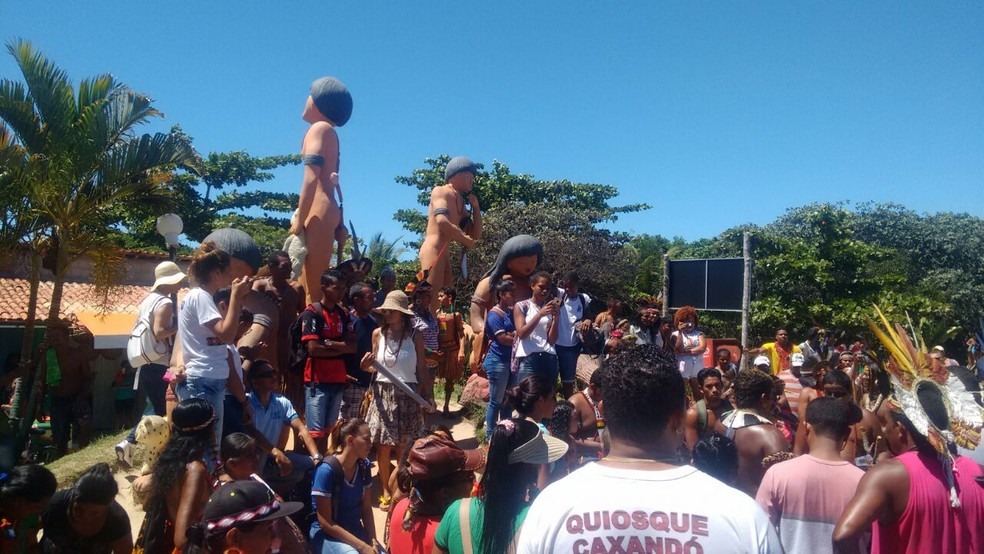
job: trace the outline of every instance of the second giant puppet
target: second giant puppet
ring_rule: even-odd
[[[296,219],[291,228],[291,234],[302,237],[308,251],[303,262],[300,280],[306,292],[308,304],[321,300],[320,276],[330,267],[335,241],[343,245],[348,235],[344,224],[342,196],[338,178],[340,150],[336,127],[344,126],[351,116],[352,100],[350,93],[342,82],[332,77],[323,77],[312,84],[302,117],[310,125],[303,139],[301,153],[304,170],[303,180]]]
[[[419,259],[422,269],[427,271],[427,279],[432,285],[434,291],[440,291],[442,287],[453,286],[452,270],[449,258],[448,246],[450,242],[457,242],[466,250],[472,249],[481,236],[482,222],[480,207],[476,196],[471,193],[477,171],[476,165],[468,158],[460,156],[451,159],[445,169],[445,184],[435,187],[431,194],[426,235],[419,252]],[[435,293],[432,302],[431,309],[436,310],[439,302]]]

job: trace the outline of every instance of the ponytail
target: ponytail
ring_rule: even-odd
[[[333,454],[339,454],[344,450],[346,438],[356,434],[361,427],[367,423],[363,420],[358,418],[354,418],[346,420],[341,418],[336,421],[331,430],[329,436],[329,446],[328,451]]]
[[[193,255],[188,271],[197,285],[201,286],[207,283],[212,273],[217,270],[221,271],[227,268],[231,263],[231,258],[227,253],[219,249],[213,241],[206,241],[200,245]]]

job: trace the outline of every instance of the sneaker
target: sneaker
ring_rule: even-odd
[[[133,454],[134,444],[124,439],[124,440],[119,443],[115,446],[115,451],[119,462],[123,465],[129,468],[132,467]]]

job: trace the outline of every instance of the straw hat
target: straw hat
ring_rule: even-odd
[[[387,294],[382,305],[374,309],[375,312],[380,313],[387,310],[397,311],[409,315],[414,315],[412,311],[409,308],[409,299],[405,293],[395,289]]]
[[[508,464],[520,463],[537,464],[552,463],[565,455],[570,447],[567,443],[559,439],[543,433],[536,424],[526,420],[503,420],[498,423],[507,427],[517,424],[526,426],[529,424],[537,427],[535,436],[525,443],[517,447],[508,455]]]
[[[152,291],[163,285],[174,285],[179,283],[187,277],[174,262],[166,261],[157,265],[155,269],[155,280]]]

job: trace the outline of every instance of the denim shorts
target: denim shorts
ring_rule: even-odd
[[[320,438],[328,435],[332,427],[338,419],[345,384],[341,383],[326,384],[322,383],[306,383],[305,388],[305,423],[313,438]]]
[[[559,373],[558,359],[556,355],[548,352],[536,352],[520,359],[520,367],[518,377],[519,382],[528,375],[534,374],[545,378],[551,385],[556,386]]]

